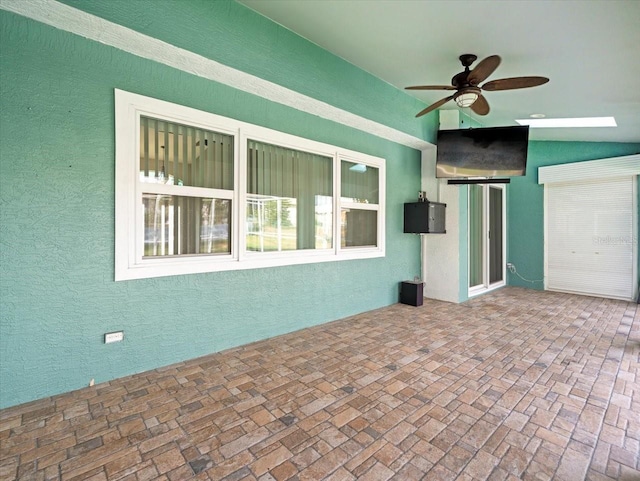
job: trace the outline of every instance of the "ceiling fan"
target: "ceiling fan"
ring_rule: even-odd
[[[501,58],[497,55],[490,56],[480,61],[473,70],[469,70],[470,65],[478,58],[474,54],[463,54],[459,58],[465,70],[455,75],[451,81],[452,85],[430,85],[405,87],[409,90],[456,90],[456,93],[429,106],[417,114],[416,118],[424,115],[440,107],[449,101],[454,100],[459,107],[470,107],[472,111],[479,115],[487,115],[490,110],[489,105],[481,91],[493,91],[518,89],[532,87],[547,83],[549,79],[545,77],[533,76],[507,78],[490,81],[480,86],[478,85],[494,72],[501,62]]]

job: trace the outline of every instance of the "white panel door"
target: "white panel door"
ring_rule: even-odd
[[[575,182],[545,184],[546,259],[546,289],[629,300],[633,298],[635,286],[634,225],[635,177],[629,176],[620,178]]]

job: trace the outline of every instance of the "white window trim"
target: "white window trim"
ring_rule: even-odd
[[[318,142],[191,108],[121,90],[115,89],[115,143],[116,161],[115,184],[115,281],[178,275],[270,267],[343,260],[385,257],[385,159]],[[138,200],[141,194],[139,190],[139,119],[141,115],[234,135],[234,188],[232,202],[231,253],[227,255],[201,255],[143,259],[140,252],[136,250],[142,232]],[[263,253],[247,252],[245,242],[247,143],[249,139],[256,140],[333,158],[334,206],[334,233],[333,248],[328,250],[307,250]],[[379,169],[379,205],[342,203],[340,197],[340,164],[342,160],[360,163]],[[339,218],[342,207],[366,210],[376,210],[378,214],[377,246],[341,248]],[[219,191],[219,198],[229,198],[229,191]],[[185,193],[187,187],[176,187],[176,194]],[[145,191],[153,192],[153,184],[144,184]],[[213,189],[205,189],[209,197]]]

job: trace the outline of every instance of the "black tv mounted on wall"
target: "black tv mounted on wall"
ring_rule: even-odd
[[[529,126],[511,126],[505,127],[477,128],[439,131],[437,137],[436,178],[453,179],[448,183],[472,183],[495,182],[507,183],[509,179],[499,179],[526,175],[526,170],[529,130]],[[479,177],[488,179],[474,179]]]

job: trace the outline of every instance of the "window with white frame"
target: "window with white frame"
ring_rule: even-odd
[[[142,257],[220,254],[230,254],[230,224],[234,179],[233,171],[234,153],[232,136],[162,120],[140,116],[140,143],[139,190],[142,197],[144,238]]]
[[[363,258],[384,256],[384,203],[385,163],[383,159],[294,136],[198,110],[122,91],[116,90],[116,232],[115,279],[119,280]]]
[[[379,200],[380,182],[379,169],[373,166],[341,159],[341,244],[342,248],[365,247],[373,247],[377,246],[378,216],[380,207]]]

